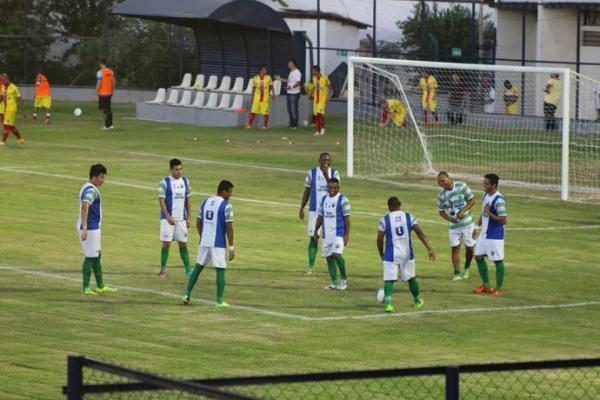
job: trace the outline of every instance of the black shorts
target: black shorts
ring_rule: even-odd
[[[108,95],[110,96],[99,96],[98,100],[99,102],[99,109],[105,111],[110,111],[111,109],[111,100],[112,96]]]

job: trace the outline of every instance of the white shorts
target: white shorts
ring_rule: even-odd
[[[188,230],[186,221],[174,221],[176,225],[170,225],[166,219],[161,219],[160,228],[160,240],[163,242],[170,242],[174,240],[178,242],[187,243],[188,241]]]
[[[336,236],[334,239],[328,239],[323,241],[322,248],[322,253],[323,257],[327,257],[331,256],[335,254],[339,254],[339,255],[343,254],[344,248],[344,241],[343,237]]]
[[[407,281],[415,277],[415,259],[403,263],[399,263],[384,261],[383,264],[383,277],[384,281],[398,281],[398,271],[400,271],[400,279],[403,281]]]
[[[100,256],[101,250],[101,229],[95,230],[88,230],[87,240],[83,241],[81,239],[82,230],[78,230],[78,233],[82,249],[85,257],[88,258],[95,258]]]
[[[314,236],[316,223],[318,217],[318,213],[314,211],[309,211],[308,214],[308,219],[307,232],[308,236],[312,238]],[[319,230],[319,235],[321,232],[321,227]]]
[[[459,246],[462,242],[467,247],[472,247],[475,245],[475,241],[473,238],[474,224],[469,226],[461,229],[449,229],[449,242],[451,247]]]
[[[204,266],[209,262],[207,261],[212,261],[213,267],[225,269],[227,266],[226,249],[213,247],[200,246],[198,252],[196,264]]]
[[[496,240],[483,238],[479,237],[476,243],[475,250],[475,256],[487,256],[490,260],[495,261],[500,261],[504,259],[504,240]]]

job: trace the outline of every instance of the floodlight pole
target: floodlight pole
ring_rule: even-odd
[[[321,48],[320,35],[320,7],[320,0],[317,0],[317,19],[316,17],[317,25],[317,65],[321,66],[320,57]]]
[[[373,44],[372,55],[375,59],[377,56],[377,50],[378,52],[377,45],[377,34],[376,36],[377,28],[377,0],[373,0]]]

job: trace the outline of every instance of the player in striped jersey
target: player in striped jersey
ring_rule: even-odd
[[[495,174],[492,173],[485,175],[483,185],[484,189],[483,204],[483,209],[478,224],[481,228],[481,232],[477,240],[475,248],[475,255],[478,268],[482,281],[482,285],[472,291],[477,294],[487,293],[493,295],[500,295],[504,293],[503,289],[504,273],[505,269],[504,264],[504,241],[505,225],[507,221],[506,202],[504,198],[497,189],[499,181],[499,177]],[[491,288],[488,273],[488,268],[485,258],[486,256],[495,263],[496,269],[496,288]]]
[[[191,189],[188,179],[182,175],[182,162],[178,159],[171,159],[169,164],[170,168],[170,175],[162,179],[159,185],[158,192],[158,198],[161,211],[160,234],[160,240],[162,241],[161,256],[161,263],[159,277],[164,278],[166,274],[167,263],[171,242],[175,239],[178,243],[180,256],[184,264],[185,272],[188,277],[191,272],[190,261],[187,245],[188,239],[188,230],[191,223]]]
[[[330,167],[331,161],[331,154],[324,152],[319,155],[319,166],[308,171],[305,180],[305,189],[303,193],[299,215],[300,219],[304,221],[305,215],[304,208],[309,202],[308,227],[307,232],[309,237],[308,254],[308,264],[307,274],[313,274],[318,248],[318,241],[314,240],[315,229],[315,226],[318,215],[318,203],[327,193],[327,185],[330,178],[335,178],[340,182],[340,177],[339,172],[335,169]]]
[[[334,289],[345,290],[348,286],[348,282],[346,270],[345,260],[342,255],[345,247],[348,243],[350,231],[350,203],[347,197],[339,192],[339,180],[335,178],[330,178],[327,186],[328,194],[321,199],[319,208],[317,221],[315,227],[314,240],[317,241],[319,236],[318,232],[320,227],[323,226],[323,236],[322,255],[327,259],[328,269],[331,281],[329,285],[324,287],[324,289]],[[338,267],[340,271],[341,280],[338,285],[337,272]]]
[[[427,249],[430,261],[435,261],[435,254],[427,238],[412,214],[400,210],[401,202],[397,197],[390,197],[387,202],[390,213],[381,219],[378,226],[377,245],[380,256],[383,262],[383,274],[386,312],[394,312],[392,301],[393,285],[398,279],[398,271],[400,271],[400,280],[407,282],[414,301],[414,308],[421,309],[425,302],[419,296],[419,287],[415,272],[415,260],[412,247],[411,234],[413,230]]]
[[[216,307],[225,307],[229,305],[224,301],[225,279],[225,272],[227,265],[226,248],[228,242],[229,248],[229,261],[234,260],[234,237],[233,226],[234,218],[233,209],[229,201],[233,193],[233,183],[223,179],[218,186],[217,195],[204,200],[201,204],[197,222],[197,228],[201,239],[195,267],[189,279],[186,290],[182,298],[184,304],[189,304],[192,290],[206,264],[211,260],[217,276],[216,280],[217,286]]]
[[[82,268],[83,281],[82,288],[82,293],[89,295],[96,295],[97,293],[114,292],[118,290],[105,285],[103,279],[101,261],[101,228],[102,218],[101,197],[98,189],[104,182],[107,171],[105,167],[101,164],[91,165],[89,176],[89,181],[84,184],[80,190],[79,195],[79,215],[76,228],[77,228],[84,255],[84,260]],[[96,280],[97,288],[95,292],[89,286],[92,270]]]
[[[454,273],[452,281],[457,281],[469,278],[469,270],[473,257],[475,240],[473,238],[473,231],[474,227],[471,209],[475,203],[474,196],[467,184],[463,182],[453,180],[447,172],[440,172],[437,177],[437,182],[441,189],[438,196],[438,203],[439,213],[441,217],[448,221],[449,235]],[[462,241],[465,247],[465,261],[463,273],[460,273],[460,247]]]

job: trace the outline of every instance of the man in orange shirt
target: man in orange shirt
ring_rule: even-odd
[[[101,129],[114,129],[113,122],[113,116],[111,106],[111,100],[114,90],[116,84],[116,80],[114,76],[114,72],[108,67],[105,59],[100,59],[99,63],[100,69],[97,73],[97,80],[96,91],[99,97],[99,109],[103,111],[104,115],[104,122],[105,126]]]
[[[51,113],[50,113],[52,102],[50,87],[49,82],[47,78],[43,73],[44,72],[38,69],[38,74],[36,80],[36,84],[34,104],[34,108],[32,116],[32,120],[35,121],[37,120],[37,112],[38,108],[46,108],[46,114],[44,122],[49,125],[50,119]]]

